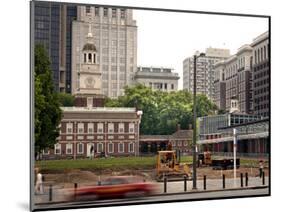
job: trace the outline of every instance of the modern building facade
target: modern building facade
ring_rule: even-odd
[[[254,115],[250,115],[235,113],[229,113],[227,114],[217,115],[213,116],[209,116],[198,118],[199,124],[199,136],[198,143],[200,146],[201,151],[210,151],[216,154],[220,153],[227,154],[230,156],[233,151],[233,128],[235,128],[237,132],[237,138],[238,142],[237,147],[237,152],[245,156],[257,156],[258,153],[260,156],[269,154],[269,119],[262,119],[261,116]]]
[[[253,49],[253,58],[252,73],[252,77],[253,93],[252,91],[253,99],[253,107],[254,113],[265,117],[269,117],[270,107],[269,103],[270,103],[270,66],[269,53],[270,55],[269,36],[267,31],[253,40],[253,42],[251,45]]]
[[[139,66],[135,75],[135,83],[139,83],[151,88],[154,90],[158,90],[170,92],[168,91],[176,91],[178,88],[178,81],[180,77],[179,77],[177,73],[174,73],[172,68],[156,67],[149,67]]]
[[[135,156],[139,154],[139,129],[142,113],[134,108],[109,108],[97,107],[93,108],[83,107],[62,107],[63,115],[60,126],[60,133],[57,144],[55,144],[54,149],[45,150],[43,154],[43,158],[83,158],[91,156],[91,147],[93,153],[97,156],[102,154],[106,156]]]
[[[219,61],[220,61],[229,57],[230,53],[231,52],[227,49],[211,48],[207,48],[205,52],[205,56],[200,57],[197,59],[196,68],[196,79],[197,79],[196,83],[197,87],[196,88],[196,92],[199,93],[207,95],[211,100],[215,100],[215,94],[214,79],[215,75],[214,70],[214,64]],[[187,57],[183,62],[183,89],[193,92],[194,79],[193,75],[194,71],[194,58],[192,57]]]
[[[83,47],[86,43],[86,36],[90,27],[96,49],[96,63],[99,64],[99,70],[101,74],[101,94],[110,97],[117,97],[124,94],[124,86],[133,84],[134,76],[137,69],[137,29],[136,22],[132,16],[132,10],[128,9],[102,7],[82,6],[78,6],[77,11],[77,20],[72,22],[72,94],[76,93],[79,86],[79,73],[84,59],[82,53]]]
[[[71,41],[72,21],[77,18],[77,7],[73,5],[62,4],[55,2],[41,2],[33,1],[34,7],[34,40],[35,44],[42,44],[47,51],[51,62],[51,70],[52,70],[54,86],[56,91],[60,92],[64,92],[71,93]]]

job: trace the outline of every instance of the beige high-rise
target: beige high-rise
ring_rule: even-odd
[[[125,85],[129,85],[133,84],[134,75],[137,69],[137,29],[136,22],[132,16],[132,10],[128,9],[114,8],[83,6],[78,6],[77,20],[72,22],[72,94],[76,94],[79,89],[79,73],[82,68],[83,60],[83,47],[86,43],[87,34],[90,26],[93,37],[94,44],[96,47],[96,63],[97,63],[101,73],[101,94],[110,97],[117,97],[123,94]]]

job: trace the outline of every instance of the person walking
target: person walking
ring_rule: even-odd
[[[40,174],[39,169],[37,169],[36,172],[37,172],[36,177],[36,181],[35,190],[36,194],[42,194],[44,193],[43,188],[43,177],[41,173]]]
[[[261,159],[259,162],[259,177],[262,178],[263,169],[264,169],[263,161]]]
[[[94,155],[94,149],[93,145],[91,145],[90,152],[90,159],[93,159]]]

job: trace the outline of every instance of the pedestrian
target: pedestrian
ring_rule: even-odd
[[[263,160],[260,160],[259,163],[259,177],[262,178],[263,168],[264,170]]]
[[[35,190],[36,194],[43,194],[44,190],[43,192],[43,177],[41,173],[40,174],[38,167],[36,170],[37,174],[36,175],[36,181]]]

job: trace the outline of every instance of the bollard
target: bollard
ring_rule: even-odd
[[[265,185],[265,172],[263,170],[262,175],[262,184]]]
[[[187,191],[187,176],[185,174],[184,179],[184,191]]]
[[[204,187],[204,190],[206,190],[206,175],[205,174],[203,179],[204,179],[203,183]]]
[[[225,189],[225,175],[223,173],[222,185],[223,183],[222,187],[223,185],[223,189]]]
[[[50,185],[49,188],[49,201],[52,201],[52,192],[53,194],[52,189],[52,185]]]
[[[74,199],[76,199],[77,191],[77,187],[78,187],[76,182],[75,184],[74,182]]]
[[[247,188],[248,184],[248,173],[245,173],[245,179],[246,177],[245,181],[245,185]]]
[[[243,186],[243,173],[240,173],[241,186],[242,188]]]
[[[167,191],[167,179],[168,178],[164,177],[164,193],[168,192]]]

